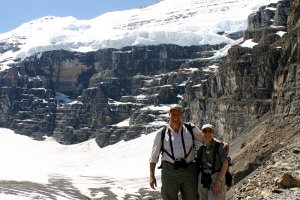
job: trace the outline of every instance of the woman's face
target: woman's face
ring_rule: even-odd
[[[210,128],[206,128],[202,130],[203,135],[204,133],[204,138],[205,142],[210,142],[213,138],[213,130]]]

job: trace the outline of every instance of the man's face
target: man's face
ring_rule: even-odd
[[[170,121],[173,123],[181,123],[183,115],[183,113],[177,110],[173,110],[171,111],[170,111],[169,115],[170,117]]]

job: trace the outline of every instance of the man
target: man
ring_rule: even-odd
[[[225,174],[228,168],[229,164],[228,149],[226,150],[223,146],[224,144],[217,141],[213,138],[214,132],[214,127],[210,124],[204,124],[201,130],[204,135],[204,145],[200,147],[200,148],[197,152],[197,163],[199,163],[200,171],[198,180],[198,184],[199,200],[225,200],[226,195]]]
[[[161,159],[162,165],[161,178],[162,184],[161,193],[163,200],[177,200],[179,191],[180,191],[183,200],[197,200],[198,198],[197,186],[198,180],[198,172],[197,167],[194,161],[195,158],[194,141],[203,142],[203,136],[200,130],[197,126],[193,126],[192,133],[189,132],[187,127],[183,125],[182,121],[183,117],[183,108],[178,105],[170,107],[169,116],[169,123],[166,129],[164,139],[163,137],[163,142],[161,136],[163,128],[157,131],[152,150],[150,161],[150,187],[154,189],[157,185],[155,177],[155,171],[156,163],[158,162],[161,151],[163,152]],[[162,147],[162,141],[163,143],[163,150]]]

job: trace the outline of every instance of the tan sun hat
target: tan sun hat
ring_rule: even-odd
[[[213,125],[209,124],[204,124],[201,129],[202,132],[203,130],[209,128],[213,130],[214,132],[214,128]]]

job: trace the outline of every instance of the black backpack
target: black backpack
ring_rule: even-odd
[[[165,134],[167,130],[167,126],[164,126],[163,130],[162,128],[161,137],[161,155],[164,152],[174,160],[175,160],[173,150],[171,139],[170,142],[171,150],[172,152],[172,156],[170,153],[165,150],[164,149],[164,142]],[[189,153],[187,153],[185,148],[184,147],[185,159],[186,159],[190,153],[192,149],[195,149],[194,140],[193,129],[195,126],[188,122],[184,122],[183,124],[188,130],[192,137],[193,143],[193,144],[191,148],[188,152]],[[185,144],[184,142],[183,135],[184,134],[181,134],[182,138],[182,143]],[[168,134],[170,134],[169,130],[168,129]]]
[[[214,141],[216,142],[214,149],[213,158],[212,169],[212,173],[219,171],[220,170],[216,170],[215,167],[216,155],[218,154],[219,156],[219,148],[222,143],[218,141]],[[233,177],[231,173],[229,171],[229,166],[232,165],[229,161],[229,165],[227,170],[225,174],[225,182],[228,187],[231,187],[233,183]],[[201,161],[202,154],[205,146],[202,145],[198,151],[197,157],[196,160],[197,163],[200,164],[200,170],[202,170],[202,167],[203,163]]]

